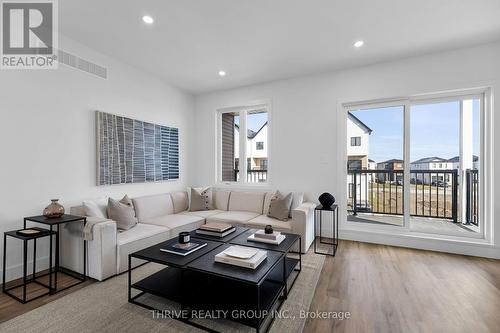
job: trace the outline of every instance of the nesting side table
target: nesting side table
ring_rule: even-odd
[[[36,259],[37,239],[45,237],[51,237],[57,233],[46,229],[36,228],[29,228],[31,229],[38,230],[38,233],[30,235],[19,234],[17,230],[9,231],[4,233],[3,264],[3,278],[2,291],[11,297],[24,304],[31,301],[51,293],[51,287],[52,283],[51,280],[52,275],[51,272],[42,275],[36,276]],[[6,259],[7,240],[8,236],[23,241],[23,283],[19,285],[11,286],[7,288],[5,281],[6,281]],[[30,299],[27,299],[27,285],[30,283],[35,283],[43,287],[47,288],[47,292],[39,295]],[[27,268],[28,263],[27,261],[28,243],[31,239],[33,242],[33,254],[32,273],[31,278],[28,279]],[[15,295],[10,291],[22,287],[23,289],[22,298]],[[36,279],[47,275],[49,275],[49,286]],[[48,253],[52,253],[52,248],[50,248]]]
[[[59,243],[60,227],[61,224],[70,223],[82,223],[85,225],[86,221],[86,217],[73,215],[64,214],[64,215],[58,218],[48,218],[44,216],[40,216],[24,217],[24,229],[26,229],[27,222],[30,222],[47,225],[52,233],[56,229],[55,259],[54,276],[54,285],[52,289],[52,293],[56,293],[72,287],[86,281],[86,273],[87,245],[86,240],[83,240],[83,274],[70,270],[66,268],[60,267],[59,263],[60,241]],[[79,281],[71,285],[57,290],[57,276],[58,272],[62,272],[66,274]],[[52,272],[52,251],[49,260],[49,272]],[[50,239],[50,246],[52,249],[52,236]]]

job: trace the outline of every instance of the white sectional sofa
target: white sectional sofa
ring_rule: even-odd
[[[88,275],[98,280],[103,280],[111,276],[124,272],[128,269],[128,254],[177,236],[181,231],[193,231],[206,222],[224,222],[245,227],[262,229],[267,225],[272,225],[275,230],[300,234],[302,238],[302,251],[306,252],[313,240],[314,226],[314,203],[302,203],[291,212],[292,217],[287,221],[281,221],[267,216],[270,201],[274,192],[251,192],[220,190],[214,190],[213,195],[214,210],[188,212],[188,197],[187,192],[177,192],[138,197],[132,199],[139,223],[134,227],[125,231],[117,231],[116,222],[108,219],[89,217],[89,221],[99,219],[94,226],[92,233],[93,239],[88,241]],[[81,272],[83,256],[81,243],[83,226],[79,224],[70,224],[61,230],[61,264],[65,267]],[[86,215],[83,206],[71,207],[71,214],[80,215]],[[140,264],[139,260],[135,261],[134,266]]]

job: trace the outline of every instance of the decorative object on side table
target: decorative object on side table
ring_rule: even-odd
[[[327,192],[321,194],[318,199],[322,206],[325,207],[330,207],[335,203],[335,199],[333,195]]]
[[[47,217],[48,218],[59,218],[64,215],[65,211],[64,207],[59,203],[59,199],[51,199],[51,204],[48,205],[43,211],[43,216]]]
[[[318,254],[329,255],[335,256],[338,245],[338,207],[336,204],[327,207],[319,205],[315,208],[314,221],[314,253]],[[325,238],[322,233],[323,226],[322,222],[322,218],[323,213],[330,214],[332,223],[331,227],[332,235],[332,241],[324,241],[323,238]],[[332,245],[332,252],[329,251],[325,252],[321,252],[317,250],[317,245],[318,239],[319,237],[319,244]],[[319,228],[319,236],[317,230]],[[319,226],[317,225],[319,221]]]

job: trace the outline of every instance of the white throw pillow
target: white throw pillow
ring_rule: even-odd
[[[292,216],[292,210],[293,210],[300,206],[303,202],[303,196],[304,196],[303,192],[293,192],[292,197],[293,195],[292,202],[290,209],[289,217],[291,218]]]
[[[107,218],[107,213],[108,197],[104,197],[99,199],[93,200],[89,200],[83,201],[83,205],[85,213],[86,216],[91,217]]]

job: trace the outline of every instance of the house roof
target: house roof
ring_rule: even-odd
[[[383,162],[378,163],[380,164],[381,163],[403,163],[403,160],[399,159],[389,159],[391,160],[387,160]]]
[[[364,123],[350,112],[348,112],[348,117],[359,126],[369,133],[370,134],[372,133],[372,129],[370,128]]]
[[[255,132],[255,131],[248,129],[247,130],[247,137],[248,139],[252,139],[268,124],[267,120],[259,129],[259,130]],[[239,131],[239,125],[235,124],[235,126]]]
[[[368,159],[368,162],[370,162],[374,163],[375,161],[371,159]]]
[[[412,164],[428,163],[431,162],[448,162],[449,160],[442,158],[434,156],[435,157],[430,157],[422,158],[412,162]]]
[[[456,157],[451,158],[448,160],[446,161],[451,162],[459,162],[460,160],[459,156],[454,156]],[[473,156],[473,162],[477,162],[479,160],[478,156],[474,155]]]

